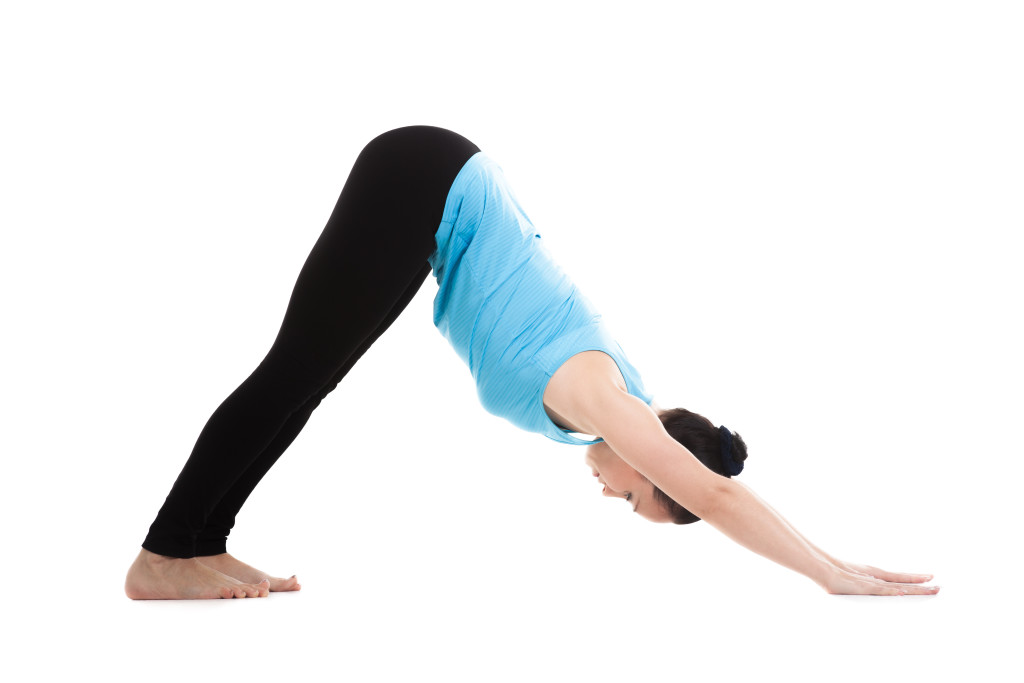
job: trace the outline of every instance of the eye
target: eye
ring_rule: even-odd
[[[631,501],[632,497],[632,493],[630,492],[626,492],[625,495],[625,500],[627,501]]]

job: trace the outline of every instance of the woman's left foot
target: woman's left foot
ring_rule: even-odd
[[[219,572],[243,582],[256,584],[265,579],[270,580],[270,592],[298,591],[301,587],[294,575],[288,579],[284,579],[271,576],[235,558],[227,553],[217,555],[203,556],[195,558],[201,563]]]

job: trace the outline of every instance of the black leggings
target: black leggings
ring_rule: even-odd
[[[183,558],[226,553],[226,540],[237,513],[253,489],[300,432],[314,410],[409,303],[431,270],[427,260],[435,248],[435,238],[449,190],[462,166],[480,148],[454,132],[432,126],[410,126],[388,131],[370,141],[357,157],[330,218],[299,273],[278,336],[260,365],[211,415],[142,544],[145,549],[161,555]]]

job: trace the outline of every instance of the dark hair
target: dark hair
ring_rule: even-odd
[[[719,429],[707,418],[682,408],[661,411],[659,416],[666,431],[677,441],[685,447],[707,467],[718,474],[729,477],[721,459],[721,434]],[[676,524],[687,524],[699,521],[698,517],[679,504],[656,486],[654,486],[654,500],[667,510]],[[742,463],[747,457],[747,447],[741,436],[736,432],[732,432],[732,458],[738,463]]]

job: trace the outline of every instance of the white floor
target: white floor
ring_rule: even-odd
[[[7,665],[34,672],[33,681],[97,670],[109,680],[129,680],[140,674],[168,681],[192,674],[209,681],[225,674],[277,680],[616,681],[638,677],[816,680],[1020,680],[1017,624],[1024,605],[1018,584],[1013,509],[1000,499],[1011,487],[993,484],[989,502],[977,497],[966,511],[949,506],[946,493],[957,485],[952,470],[865,484],[853,473],[825,466],[819,486],[793,475],[794,465],[753,435],[746,481],[810,538],[837,556],[902,571],[933,572],[942,590],[936,597],[830,597],[810,581],[739,547],[707,525],[653,525],[632,514],[627,503],[603,497],[582,461],[582,449],[535,442],[534,435],[512,432],[483,459],[470,446],[486,433],[426,441],[418,455],[370,440],[356,440],[378,457],[344,458],[345,434],[378,434],[390,425],[385,415],[347,424],[360,398],[354,389],[328,402],[249,501],[232,536],[233,553],[273,573],[299,575],[304,590],[262,599],[183,603],[130,601],[121,594],[124,573],[173,472],[138,476],[143,485],[119,497],[123,482],[102,487],[99,499],[70,488],[76,472],[54,489],[92,512],[77,520],[41,518],[46,528],[62,528],[68,564],[38,566],[29,558],[14,557],[3,612],[9,625]],[[410,417],[406,429],[429,434],[427,417]],[[96,519],[109,524],[108,533],[94,540]],[[445,447],[456,454],[430,464]]]
[[[0,369],[2,569],[0,676],[4,681],[191,679],[410,681],[1021,681],[1019,569],[1022,383],[1021,268],[1024,23],[1014,3],[802,2],[467,3],[443,0],[429,3],[176,3],[4,3],[0,12],[0,230]],[[480,409],[469,373],[431,324],[432,280],[330,397],[249,501],[231,538],[232,553],[270,572],[299,575],[304,590],[267,599],[189,603],[131,602],[122,595],[123,575],[208,416],[261,360],[278,329],[294,280],[363,144],[382,131],[417,123],[448,127],[467,136],[498,161],[550,250],[602,314],[661,405],[688,407],[743,434],[751,451],[742,479],[819,546],[844,559],[933,575],[943,591],[930,598],[838,598],[703,526],[653,526],[600,495],[580,450],[519,431]]]
[[[452,540],[458,531],[449,530],[431,553],[423,551],[422,529],[397,530],[389,542],[408,547],[404,564],[376,561],[367,548],[350,544],[346,551],[302,553],[299,568],[268,552],[268,562],[299,573],[305,587],[297,594],[272,594],[268,599],[190,602],[133,602],[119,597],[118,565],[105,563],[108,572],[84,571],[74,579],[16,579],[31,567],[18,571],[4,608],[9,623],[6,664],[24,675],[17,680],[43,680],[95,671],[108,680],[244,677],[256,679],[393,681],[443,678],[452,681],[616,681],[636,677],[815,680],[1020,680],[1019,660],[1015,656],[1021,601],[1012,581],[981,580],[968,564],[943,564],[933,557],[944,590],[937,596],[897,599],[829,596],[755,557],[747,564],[739,554],[708,546],[702,567],[672,567],[661,553],[641,551],[633,563],[601,562],[596,548],[529,548],[520,536],[505,547],[511,558],[500,557],[497,543],[472,550]],[[675,554],[681,561],[694,555],[681,541]],[[741,565],[722,571],[722,562]]]

